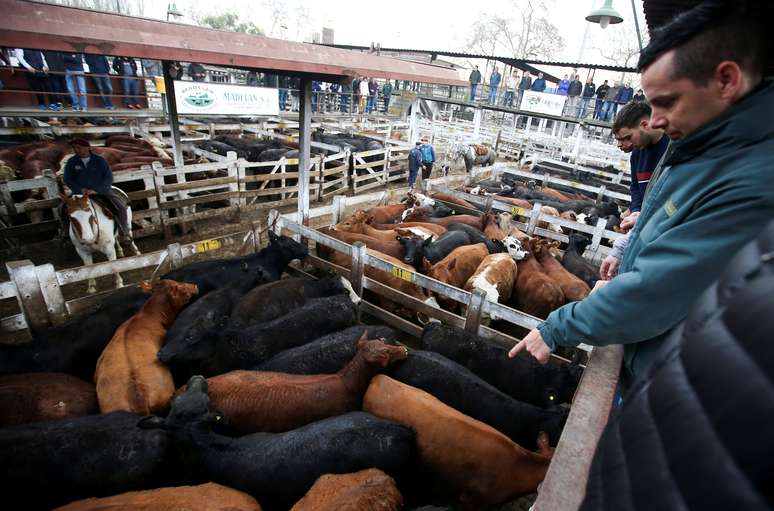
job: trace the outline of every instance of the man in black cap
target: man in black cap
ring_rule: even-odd
[[[116,221],[122,239],[130,239],[130,230],[127,224],[127,201],[112,189],[113,178],[110,166],[106,159],[99,155],[92,152],[90,144],[86,139],[76,138],[70,142],[75,154],[67,161],[64,171],[64,183],[70,190],[73,195],[90,194],[99,204],[104,206],[112,212]],[[61,215],[63,222],[63,231],[66,235],[69,226],[65,215]]]

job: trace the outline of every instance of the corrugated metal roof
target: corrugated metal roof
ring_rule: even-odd
[[[362,75],[379,78],[389,78],[447,85],[466,86],[467,82],[460,79],[457,71],[441,67],[308,44],[148,19],[23,0],[0,0],[0,46],[30,48],[124,56],[162,60],[170,60],[266,70],[291,74],[313,75],[327,81],[344,76]]]
[[[577,68],[608,70],[616,72],[636,72],[636,68],[612,65],[567,62],[526,59],[520,59],[509,56],[492,56],[481,54],[458,52],[446,50],[420,49],[381,48],[382,51],[410,53],[419,53],[435,55],[440,55],[458,58],[483,59],[496,60],[521,69],[526,69],[533,73],[539,70],[533,67],[537,65]],[[364,46],[335,44],[333,45],[320,45],[336,48],[358,50],[368,50],[369,47]],[[556,77],[551,76],[552,81],[558,81]],[[540,69],[548,77],[549,75]]]

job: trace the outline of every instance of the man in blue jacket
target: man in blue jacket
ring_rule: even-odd
[[[417,141],[414,148],[410,150],[408,157],[409,176],[408,178],[409,188],[412,192],[415,185],[418,172],[422,165],[422,154],[420,148],[422,142]]]
[[[75,111],[85,111],[87,108],[86,86],[83,65],[83,55],[80,53],[61,53],[62,59],[65,69],[65,79],[68,92],[71,98],[72,108]]]
[[[434,148],[429,142],[427,138],[423,138],[422,143],[420,147],[420,151],[422,156],[422,167],[423,165],[422,174],[423,180],[429,179],[431,175],[432,171],[433,165],[436,159]]]
[[[73,195],[82,195],[87,193],[95,198],[101,204],[110,209],[114,216],[122,238],[126,238],[128,235],[126,203],[112,190],[113,175],[108,162],[101,156],[92,152],[89,141],[77,137],[70,142],[75,153],[65,164],[63,182],[69,188]],[[66,215],[61,215],[63,222],[63,231],[66,237],[68,226]]]
[[[470,100],[471,102],[475,101],[478,86],[481,81],[481,74],[479,70],[477,64],[473,71],[472,70],[469,76],[470,90]]]
[[[542,72],[539,72],[537,77],[534,81],[531,86],[531,91],[541,92],[545,91],[546,83]]]
[[[497,91],[502,78],[501,74],[499,72],[497,67],[495,66],[493,71],[490,77],[490,83],[489,104],[494,105],[496,101]]]
[[[651,183],[617,275],[581,302],[570,303],[556,310],[510,351],[510,357],[525,349],[541,362],[547,362],[550,352],[558,346],[623,344],[625,372],[622,381],[624,387],[650,367],[670,331],[685,317],[691,305],[718,275],[730,256],[759,233],[774,215],[774,188],[771,184],[771,170],[774,166],[774,125],[770,121],[770,112],[774,111],[774,83],[763,80],[767,39],[759,4],[745,3],[703,2],[653,33],[650,44],[641,54],[638,67],[642,74],[642,86],[652,106],[651,129],[662,129],[675,142],[662,163],[659,177]]]

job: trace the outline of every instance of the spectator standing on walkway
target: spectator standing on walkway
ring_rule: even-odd
[[[410,150],[408,156],[409,178],[408,176],[409,190],[413,191],[415,185],[418,172],[422,165],[422,154],[420,148],[422,142],[417,141],[414,148]]]
[[[379,88],[376,81],[373,77],[368,80],[368,89],[369,91],[367,112],[371,113],[377,109],[377,104],[378,92]]]
[[[289,77],[282,75],[278,75],[277,83],[278,85],[278,90],[279,108],[280,112],[285,112],[287,104],[288,91],[290,84]]]
[[[53,110],[62,110],[66,103],[70,103],[65,77],[65,66],[62,57],[61,52],[53,51],[44,51],[43,53],[49,68],[49,85],[52,93],[51,98],[51,103],[50,108]]]
[[[422,155],[422,176],[423,180],[429,179],[431,175],[434,162],[436,161],[436,156],[434,148],[425,136],[422,140],[422,144],[420,147],[420,151]]]
[[[37,97],[39,110],[46,110],[50,105],[52,110],[55,109],[53,98],[49,104],[48,94],[50,93],[50,86],[48,74],[49,68],[44,55],[41,51],[18,48],[15,51],[15,56],[19,62],[19,64],[27,70],[26,76],[31,90],[35,92]]]
[[[388,78],[382,88],[382,94],[384,101],[384,114],[388,113],[393,87],[390,80]]]
[[[525,71],[519,83],[519,95],[517,99],[517,107],[520,108],[521,100],[525,90],[531,90],[532,82],[532,78],[529,71]]]
[[[616,99],[621,88],[620,82],[615,82],[613,86],[609,88],[604,98],[604,102],[602,114],[602,120],[608,122],[614,120],[617,110],[617,106]]]
[[[132,109],[138,109],[142,108],[139,101],[139,89],[137,75],[137,65],[135,59],[127,57],[115,57],[113,61],[113,68],[119,76],[123,77],[122,81],[124,96],[124,102],[127,108]]]
[[[491,75],[489,85],[490,85],[489,100],[489,105],[494,105],[496,101],[497,91],[502,78],[502,76],[499,72],[497,67],[495,66]]]
[[[596,100],[594,106],[594,113],[593,118],[600,120],[602,119],[602,109],[605,97],[610,87],[608,84],[608,80],[604,80],[603,84],[599,86],[596,91]]]
[[[110,76],[110,66],[108,60],[104,55],[99,55],[85,54],[85,60],[89,67],[89,74],[101,98],[104,107],[109,110],[114,110],[115,108],[112,102],[112,97],[113,91]]]
[[[568,92],[568,97],[565,110],[565,115],[570,116],[578,117],[579,113],[578,106],[579,102],[579,98],[583,90],[583,85],[578,75],[575,75],[569,85]]]
[[[163,75],[161,62],[157,60],[147,59],[141,59],[142,68],[145,76],[152,77],[162,76]]]
[[[635,102],[647,102],[647,100],[644,94],[642,89],[638,89],[636,94],[632,97],[632,101]]]
[[[366,113],[366,103],[369,96],[369,92],[368,77],[363,76],[359,83],[359,113],[361,114]]]
[[[176,61],[172,61],[169,66],[169,71],[170,77],[174,80],[182,80],[183,74],[183,68],[180,63]]]
[[[341,84],[341,94],[340,111],[345,113],[350,111],[350,103],[351,99],[352,89],[350,82],[348,81]]]
[[[188,67],[187,72],[193,81],[200,82],[204,82],[206,78],[206,71],[203,65],[199,63],[191,62]]]
[[[62,60],[65,67],[65,79],[68,92],[70,96],[73,110],[78,111],[85,111],[87,108],[86,86],[83,65],[83,55],[80,53],[62,53]]]
[[[626,83],[618,92],[615,99],[616,105],[616,115],[617,113],[617,108],[626,104],[630,102],[634,94],[633,88],[632,88],[630,83]]]
[[[557,94],[567,96],[570,84],[570,80],[568,80],[568,75],[564,75],[563,79],[559,82],[557,89]]]
[[[530,87],[532,91],[540,92],[544,92],[546,87],[546,83],[542,72],[539,72],[537,77]]]
[[[505,94],[503,100],[503,105],[512,108],[513,106],[513,102],[514,94],[518,84],[518,78],[516,72],[514,71],[507,77],[505,87]]]
[[[352,91],[352,113],[357,113],[359,112],[358,108],[360,103],[360,77],[355,77],[351,83]],[[405,81],[404,86],[408,88]]]
[[[582,93],[582,97],[580,105],[580,111],[579,118],[583,119],[586,115],[588,104],[594,96],[595,90],[595,85],[593,82],[591,77],[588,77]]]
[[[475,101],[478,86],[482,79],[481,74],[477,65],[473,69],[469,76],[470,90],[470,100],[471,102]]]

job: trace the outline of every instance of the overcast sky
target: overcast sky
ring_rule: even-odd
[[[323,25],[335,30],[335,44],[369,45],[372,41],[379,42],[382,47],[453,50],[462,51],[469,36],[471,24],[481,15],[496,14],[507,16],[512,0],[482,0],[478,2],[455,3],[438,1],[396,0],[369,2],[349,0],[330,0],[325,2],[309,0],[217,0],[176,0],[177,7],[185,13],[214,14],[234,11],[244,19],[249,19],[270,35],[295,40],[309,40],[311,32],[321,31]],[[551,14],[551,20],[558,28],[565,41],[565,49],[556,57],[563,61],[591,63],[610,63],[601,57],[597,47],[623,37],[636,41],[630,0],[615,0],[613,5],[625,19],[624,23],[601,29],[599,25],[586,22],[584,18],[592,9],[603,4],[603,0],[545,0]],[[145,8],[147,17],[165,18],[166,2],[147,2]],[[272,4],[283,10],[287,19],[282,29],[276,22],[272,34]],[[641,0],[635,0],[641,28],[646,31]],[[587,26],[589,32],[583,54],[579,55]],[[308,15],[307,20],[300,19],[298,6],[302,6]],[[608,73],[598,73],[596,77],[614,79],[619,76]],[[559,75],[569,70],[554,68],[547,71]],[[461,6],[469,6],[472,12],[466,14]]]

